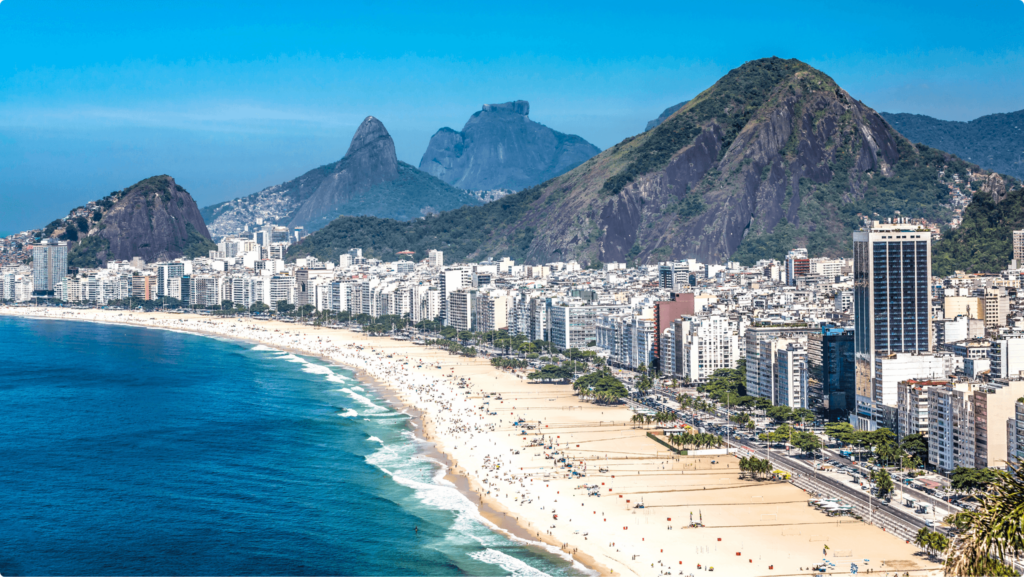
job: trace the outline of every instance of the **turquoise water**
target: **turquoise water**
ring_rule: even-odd
[[[443,479],[444,467],[425,455],[425,444],[412,436],[408,415],[398,412],[356,380],[352,372],[320,361],[253,345],[171,332],[86,323],[0,318],[0,355],[4,359],[0,398],[5,414],[0,433],[0,574],[123,575],[576,575],[584,572],[554,552],[508,539],[486,526],[471,503]]]

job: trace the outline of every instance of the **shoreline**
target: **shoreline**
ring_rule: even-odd
[[[558,543],[544,535],[532,536],[529,527],[507,516],[507,512],[498,501],[482,495],[474,480],[455,466],[454,457],[443,450],[432,433],[432,429],[425,421],[425,412],[402,398],[399,392],[380,380],[363,368],[342,363],[329,357],[297,348],[273,345],[261,340],[241,337],[230,337],[214,332],[176,327],[163,327],[134,322],[76,318],[57,318],[28,314],[9,314],[0,305],[0,315],[33,320],[65,321],[111,325],[181,333],[248,344],[262,345],[293,354],[314,358],[351,371],[359,382],[389,403],[395,409],[409,414],[412,434],[427,447],[422,453],[439,463],[444,470],[443,479],[449,482],[471,503],[475,505],[487,528],[524,545],[535,547],[581,565],[587,570],[600,575],[615,574],[609,568],[597,562],[588,554],[581,552],[571,554],[558,548]],[[343,329],[327,329],[343,331],[350,334],[356,333]]]
[[[42,320],[70,320],[169,330],[268,346],[352,369],[357,379],[388,401],[393,408],[409,413],[413,435],[425,443],[425,452],[445,468],[443,478],[468,498],[493,531],[559,555],[599,574],[690,575],[700,562],[732,575],[809,575],[811,562],[820,561],[823,542],[831,548],[871,545],[871,549],[828,556],[881,558],[882,566],[868,565],[876,572],[909,571],[912,575],[937,574],[939,568],[902,541],[860,522],[831,523],[807,507],[804,492],[788,484],[772,485],[738,479],[732,457],[711,465],[710,459],[671,456],[629,423],[626,408],[583,403],[565,386],[526,382],[521,376],[496,369],[485,360],[451,356],[445,351],[341,329],[316,328],[277,321],[210,317],[187,314],[0,306],[0,315]],[[568,463],[585,472],[583,483],[598,486],[606,498],[595,500],[564,467],[541,457],[541,447],[521,444],[530,436],[503,421],[518,413],[537,428]],[[689,529],[684,521],[687,510],[693,518],[698,508],[702,520],[708,515],[709,529]],[[640,511],[625,504],[635,499],[648,505]],[[679,535],[673,530],[671,514],[677,515]],[[579,498],[582,509],[567,510]],[[793,503],[783,510],[772,503]],[[733,542],[733,549],[718,551]],[[573,516],[586,515],[573,524]]]

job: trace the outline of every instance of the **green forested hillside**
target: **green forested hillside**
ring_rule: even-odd
[[[386,219],[405,220],[417,218],[433,212],[440,212],[464,205],[473,206],[482,204],[477,198],[464,190],[458,189],[406,163],[398,161],[398,175],[394,180],[375,186],[365,193],[354,197],[346,203],[339,205],[333,213],[325,216],[324,220],[328,222],[341,215],[371,215]]]
[[[532,201],[539,197],[541,186],[537,186],[483,205],[474,207],[466,206],[447,212],[405,222],[366,216],[342,216],[289,249],[290,260],[311,254],[321,260],[334,260],[349,248],[362,247],[366,256],[386,260],[397,260],[396,252],[414,250],[416,260],[425,258],[430,249],[444,250],[446,262],[454,262],[463,260],[487,242],[495,229],[520,219]],[[505,253],[513,258],[522,259],[532,240],[532,232],[511,240],[512,250]]]
[[[1024,110],[1014,112],[987,115],[968,122],[939,120],[925,115],[882,113],[883,117],[899,132],[914,142],[920,142],[956,155],[989,170],[1024,179]]]
[[[949,233],[933,247],[933,275],[946,276],[957,270],[968,272],[996,273],[1006,269],[1012,258],[1012,231],[1024,229],[1024,187],[1018,186],[1013,189],[998,203],[992,194],[985,192],[976,193],[970,206],[966,209],[961,226]]]

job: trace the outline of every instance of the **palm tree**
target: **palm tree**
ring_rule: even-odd
[[[949,518],[958,531],[949,547],[945,567],[946,574],[967,576],[1003,574],[1005,565],[997,559],[1019,556],[1024,550],[1024,500],[1024,472],[1019,464],[1010,464],[1010,474],[998,476],[989,486],[986,493],[978,495],[979,506],[976,512],[964,511]]]

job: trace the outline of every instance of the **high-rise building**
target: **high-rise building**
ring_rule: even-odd
[[[855,410],[855,399],[856,395],[854,357],[854,332],[826,324],[818,333],[808,335],[808,408],[821,411],[830,420],[840,419],[845,420],[849,414]]]
[[[462,288],[467,288],[471,286],[470,271],[465,268],[453,268],[441,272],[439,276],[439,285],[441,293],[441,315],[444,325],[451,325],[451,320],[449,316],[449,309],[448,305],[450,296],[453,292]]]
[[[440,268],[444,266],[443,251],[435,250],[430,250],[428,253],[428,266],[434,268]]]
[[[54,288],[67,274],[67,258],[68,246],[66,241],[55,241],[51,239],[45,239],[40,244],[32,245],[32,252],[33,260],[32,264],[34,289],[35,292],[53,292]]]
[[[186,274],[186,268],[184,263],[180,262],[172,262],[170,263],[161,263],[157,265],[157,297],[171,296],[170,285],[170,280],[176,278],[180,278]]]
[[[1012,232],[1013,259],[1013,263],[1016,268],[1024,267],[1024,230],[1018,230]]]
[[[798,248],[787,254],[786,261],[786,272],[787,284],[795,287],[797,278],[806,276],[810,274],[810,260],[808,256],[807,248]]]
[[[565,302],[553,304],[550,308],[549,313],[550,326],[549,331],[549,341],[561,348],[583,348],[596,345],[596,328],[597,320],[600,316],[615,314],[623,311],[622,307],[611,305],[583,305],[578,302]]]
[[[932,351],[931,294],[929,285],[931,269],[931,232],[911,224],[905,219],[893,219],[886,223],[872,222],[869,229],[853,232],[856,385],[857,403],[866,405],[881,399],[883,392],[874,390],[876,357],[893,353]],[[923,377],[926,375],[909,375],[905,378]]]
[[[654,314],[653,318],[655,335],[653,345],[652,355],[654,363],[654,368],[658,368],[666,374],[665,370],[660,367],[662,356],[660,349],[660,340],[662,336],[675,320],[687,315],[693,315],[695,311],[695,298],[693,293],[673,293],[671,301],[656,301],[654,305]]]
[[[993,379],[1004,378],[1021,378],[1024,371],[1024,335],[1008,335],[1003,338],[993,340],[989,352],[991,376]]]
[[[807,387],[808,383],[806,342],[798,342],[790,341],[785,346],[778,349],[776,355],[777,377],[775,385],[774,403],[792,408],[807,408]]]
[[[722,315],[685,316],[673,322],[675,359],[673,363],[676,375],[689,379],[692,384],[704,383],[715,370],[735,368],[740,358],[739,333],[737,322],[732,318]]]

